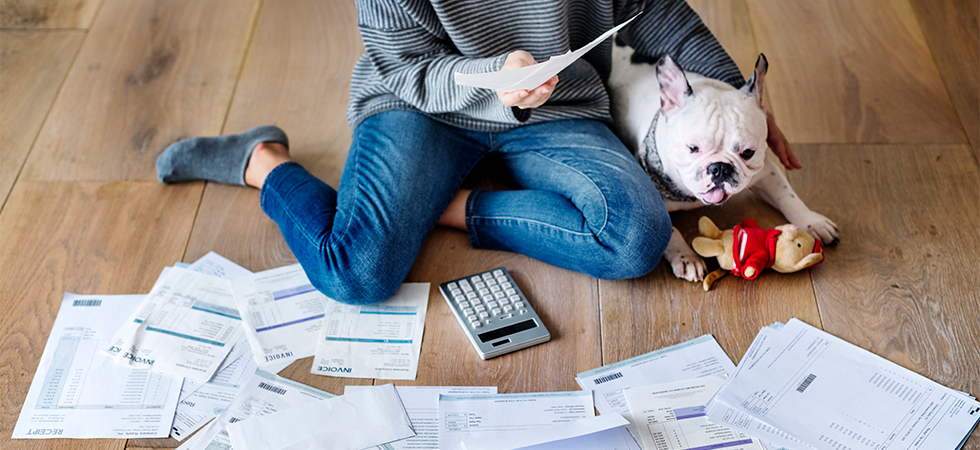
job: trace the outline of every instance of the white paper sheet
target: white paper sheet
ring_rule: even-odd
[[[633,424],[646,449],[666,448],[672,450],[694,450],[715,449],[736,450],[764,450],[758,442],[739,432],[709,422],[705,413],[705,405],[728,378],[724,375],[712,375],[704,377],[642,387],[630,388],[624,391],[630,410]]]
[[[311,373],[338,377],[412,380],[416,378],[430,287],[429,283],[405,283],[388,299],[378,304],[359,306],[348,305],[328,300]]]
[[[211,424],[179,448],[183,450],[201,450],[230,449],[232,444],[226,428],[229,423],[238,422],[288,409],[303,404],[332,398],[336,395],[284,378],[271,374],[259,369],[253,375],[241,388],[235,398],[227,407]]]
[[[317,402],[308,403],[275,413],[227,425],[228,432],[235,450],[281,450],[290,449],[357,450],[415,436],[410,420],[393,385],[389,384],[355,391],[351,393]]]
[[[560,443],[562,449],[582,448],[589,450],[595,450],[601,448],[617,447],[626,450],[626,444],[621,433],[607,433],[617,428],[626,426],[628,420],[617,414],[606,415],[553,424],[519,431],[509,431],[489,439],[464,441],[463,445],[466,450],[497,450],[538,449]],[[596,447],[596,433],[605,438],[606,442],[600,443],[601,447]],[[587,441],[590,447],[583,447]]]
[[[112,357],[99,350],[108,343],[110,336],[141,305],[144,295],[85,296],[66,293],[46,345],[11,438],[150,438],[167,437],[183,378],[112,363]]]
[[[187,267],[188,269],[220,278],[231,279],[252,274],[252,272],[224,257],[212,251],[211,251]]]
[[[632,358],[578,374],[576,380],[583,389],[591,389],[594,393],[596,408],[601,415],[615,412],[626,416],[630,413],[622,391],[626,388],[643,386],[719,374],[728,374],[736,369],[734,365],[711,335],[704,335],[698,338]]]
[[[464,443],[468,446],[491,442],[498,438],[506,436],[511,433],[594,417],[595,414],[591,391],[584,391],[455,396],[439,395],[439,420],[440,448],[447,450],[462,450]]]
[[[146,297],[142,305],[116,333],[104,349],[121,363],[194,379],[203,382],[211,378],[242,333],[241,321],[227,280],[173,266]]]
[[[428,386],[396,386],[396,390],[407,412],[416,436],[387,444],[382,448],[394,450],[439,450],[439,426],[438,405],[439,395],[457,395],[496,394],[497,387],[450,387]],[[367,386],[347,385],[344,390],[345,394],[362,389],[368,389],[373,386]]]
[[[265,367],[278,362],[286,362],[311,356],[315,353],[317,339],[328,298],[314,288],[299,263],[236,278],[232,282],[232,288],[235,294],[235,300],[243,319],[245,331],[259,367]]]
[[[520,90],[532,90],[543,84],[580,58],[586,53],[596,46],[612,36],[613,34],[636,18],[639,14],[608,31],[580,49],[552,57],[548,60],[534,65],[510,70],[476,74],[454,73],[455,84],[491,89],[500,92],[508,92]]]
[[[739,365],[738,369],[707,405],[708,419],[756,436],[757,425],[761,423],[786,433],[816,449],[861,448],[892,449],[918,449],[957,448],[980,420],[980,404],[975,400],[793,318],[776,333],[767,332],[768,341]],[[805,445],[790,442],[783,445],[791,449],[806,449]]]

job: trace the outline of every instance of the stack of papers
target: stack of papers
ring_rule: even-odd
[[[946,387],[793,318],[786,325],[775,324],[762,330],[744,356],[738,367],[707,406],[707,415],[710,420],[778,446],[793,450],[824,449],[956,449],[961,447],[980,418],[980,403],[968,395]]]

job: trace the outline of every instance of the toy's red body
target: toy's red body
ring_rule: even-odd
[[[734,267],[731,272],[735,275],[748,279],[754,279],[765,269],[770,267],[774,264],[777,238],[782,232],[775,229],[762,229],[753,219],[747,219],[733,228],[733,253]],[[746,275],[746,269],[755,269],[748,271],[751,275]]]

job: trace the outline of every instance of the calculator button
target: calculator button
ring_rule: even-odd
[[[462,291],[459,289],[452,289],[451,292],[454,295],[462,295]]]
[[[484,305],[480,304],[482,305],[476,305],[474,310],[482,312],[487,310],[487,309]]]
[[[494,285],[495,286],[491,286],[490,289],[491,292],[500,292],[501,290],[500,286]]]
[[[519,311],[520,314],[525,314],[527,311],[523,309],[522,309],[520,310]]]
[[[516,290],[512,289],[506,289],[505,292],[508,296],[512,295],[516,295]]]
[[[478,319],[476,315],[468,315],[467,318],[469,321],[474,322],[472,321],[477,321]]]
[[[517,301],[513,304],[515,308],[524,308],[525,306],[525,304],[523,302]]]
[[[468,293],[473,291],[473,289],[471,285],[467,284],[462,284],[461,286],[463,291]]]
[[[500,299],[506,298],[506,295],[502,292],[495,292],[494,295],[495,298]]]
[[[493,297],[489,295],[485,295],[483,298],[484,301],[486,302],[493,301],[494,299]]]
[[[458,304],[459,303],[465,301],[466,299],[464,296],[460,295],[456,295],[454,298]]]
[[[482,281],[482,280],[479,275],[475,275],[470,278],[470,279],[473,283],[477,283]]]
[[[489,273],[484,273],[483,272],[482,277],[485,280],[493,278],[491,277],[493,276]]]
[[[474,328],[478,328],[482,326],[482,325],[480,321],[475,321],[470,323],[473,329]]]
[[[489,289],[483,288],[479,290],[479,294],[482,295],[486,295],[490,293]]]
[[[465,308],[464,310],[463,308],[463,313],[469,316],[469,315],[473,315],[475,312],[476,311],[472,308]]]
[[[492,278],[486,280],[486,284],[490,286],[496,285],[498,284],[496,280]]]
[[[457,289],[458,287],[457,283],[455,282],[451,282],[447,284],[447,287],[451,290]]]
[[[490,312],[494,315],[500,315],[502,312],[503,311],[499,308],[493,308]]]
[[[465,301],[461,301],[460,303],[459,301],[459,307],[462,308],[468,308],[470,307],[470,303]]]
[[[501,316],[498,318],[502,320],[512,318],[513,316],[512,314],[509,314]]]
[[[487,287],[487,285],[485,283],[481,282],[477,282],[473,285],[478,289],[482,289]]]
[[[489,302],[487,302],[486,306],[489,308],[495,308],[499,306],[497,302],[491,301]]]
[[[510,312],[514,310],[514,308],[510,305],[504,305],[503,307],[503,311],[506,312]]]
[[[500,299],[499,302],[500,305],[507,305],[511,302],[508,299],[504,298],[502,299]]]
[[[493,275],[497,277],[499,277],[503,276],[503,271],[499,269],[493,271]]]
[[[472,290],[468,292],[467,291],[466,296],[467,298],[472,299],[478,298],[478,294],[474,292]]]
[[[481,312],[479,315],[480,318],[485,319],[489,318],[489,313],[485,312]]]
[[[516,295],[511,295],[509,298],[510,300],[515,302],[520,301],[521,301],[520,297]]]
[[[499,285],[505,289],[511,289],[513,286],[508,282],[503,282]]]

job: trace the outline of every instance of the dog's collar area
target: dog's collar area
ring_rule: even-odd
[[[680,190],[672,180],[664,174],[663,164],[659,156],[655,137],[657,125],[662,111],[659,108],[653,119],[648,133],[640,145],[639,154],[644,156],[638,158],[642,168],[646,171],[662,196],[663,200],[679,202],[698,202],[697,198],[686,193]]]

